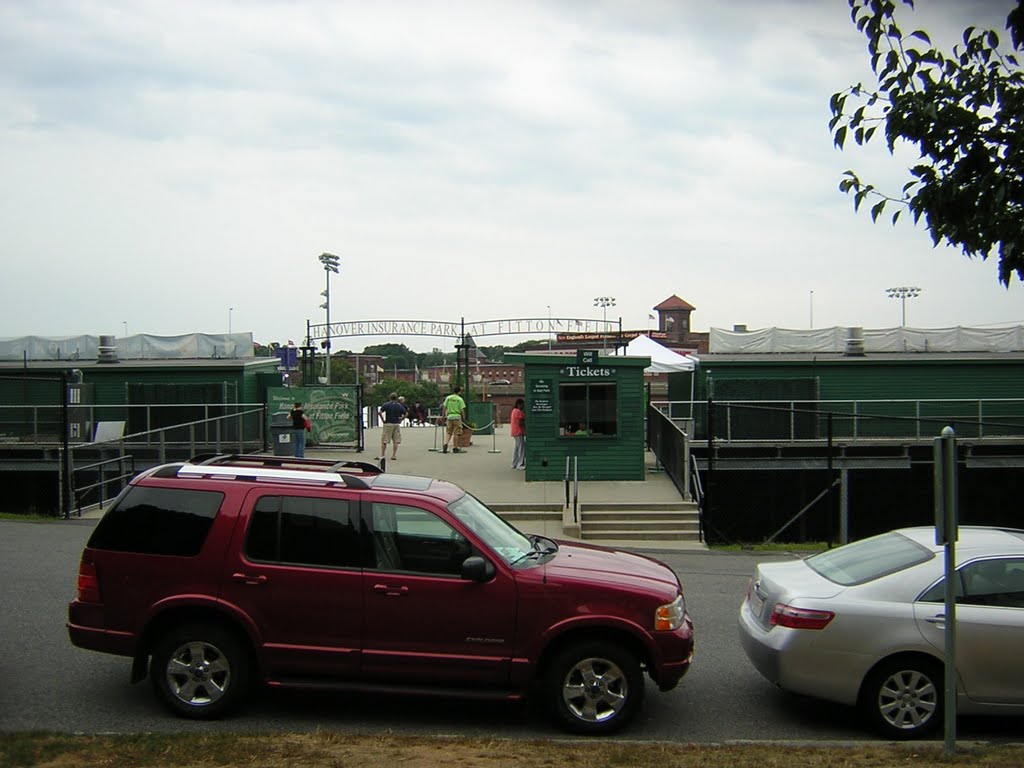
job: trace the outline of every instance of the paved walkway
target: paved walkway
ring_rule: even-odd
[[[401,428],[402,441],[395,461],[390,460],[390,444],[383,464],[387,473],[428,476],[450,481],[464,488],[482,501],[503,511],[514,507],[519,510],[542,510],[561,509],[565,502],[565,481],[526,481],[525,472],[511,468],[513,442],[506,425],[497,428],[495,434],[474,436],[472,445],[458,454],[440,452],[443,441],[442,429],[432,426]],[[672,503],[681,501],[681,496],[668,476],[656,468],[655,456],[649,451],[646,455],[647,479],[640,481],[583,481],[579,482],[578,501],[582,504],[625,502],[636,503]],[[310,457],[347,458],[375,463],[380,449],[380,427],[365,432],[365,451],[361,454],[348,450],[308,447],[305,454]],[[521,524],[517,520],[516,525],[527,532],[565,538],[566,534],[558,522],[529,521]],[[704,548],[703,544],[681,543],[675,544],[658,541],[657,548]],[[630,546],[645,547],[641,541]]]
[[[443,441],[442,429],[431,426],[401,428],[402,439],[397,460],[386,459],[383,464],[387,473],[427,476],[454,482],[499,511],[548,511],[547,519],[516,521],[515,525],[526,532],[561,538],[569,538],[559,519],[551,515],[551,511],[563,509],[565,502],[565,485],[563,481],[526,481],[525,472],[511,468],[513,442],[507,425],[497,428],[495,434],[474,436],[472,445],[458,454],[440,452]],[[647,478],[642,481],[580,481],[578,492],[579,504],[626,502],[633,503],[675,503],[682,498],[667,475],[657,469],[654,454],[647,452],[646,457]],[[375,464],[380,451],[380,427],[365,431],[365,452],[358,453],[350,449],[307,447],[306,457],[364,461]],[[628,543],[630,548],[687,549],[706,549],[704,544],[661,541],[648,544],[637,541]],[[94,509],[82,514],[87,518],[100,516],[104,510]]]

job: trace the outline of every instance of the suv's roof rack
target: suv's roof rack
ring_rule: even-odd
[[[190,461],[183,464],[177,470],[178,476],[216,477],[255,481],[286,481],[316,484],[332,484],[339,483],[354,489],[369,489],[369,484],[359,475],[375,476],[381,473],[381,469],[375,465],[364,462],[347,461],[339,462],[328,460],[242,454],[207,455],[195,457],[199,461]]]
[[[189,459],[188,464],[215,465],[251,466],[275,468],[283,468],[340,471],[344,469],[369,474],[381,474],[382,470],[378,465],[368,462],[347,460],[337,461],[331,459],[299,458],[288,456],[253,454],[200,454]]]

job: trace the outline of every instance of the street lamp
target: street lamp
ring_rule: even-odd
[[[920,294],[922,289],[910,286],[901,286],[885,289],[889,298],[900,299],[901,303],[901,327],[905,326],[906,322],[905,307],[906,298],[915,298]]]
[[[339,273],[340,257],[324,252],[319,255],[318,259],[322,265],[325,272],[326,287],[321,295],[327,300],[321,306],[326,312],[326,360],[325,383],[329,385],[331,381],[331,339],[330,316],[330,273]]]
[[[552,348],[552,344],[551,333],[552,330],[551,325],[551,305],[547,305],[548,313],[548,337],[547,342],[548,351],[550,352]]]
[[[229,315],[228,330],[229,336],[232,332],[232,317],[233,307],[229,307]]]
[[[603,308],[603,324],[602,328],[603,350],[607,354],[607,308],[616,306],[616,301],[614,297],[606,296],[594,297],[594,306]]]

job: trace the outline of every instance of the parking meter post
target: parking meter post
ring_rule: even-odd
[[[944,753],[948,758],[955,752],[956,740],[956,594],[955,581],[956,569],[955,546],[958,537],[957,478],[957,449],[954,429],[947,426],[942,431],[942,435],[935,440],[934,451],[935,464],[934,475],[936,542],[945,546],[944,643]]]

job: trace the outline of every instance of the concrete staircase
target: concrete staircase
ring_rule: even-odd
[[[525,533],[539,534],[555,538],[564,538],[562,505],[555,503],[489,503],[489,508],[505,520]]]
[[[573,521],[571,509],[564,509],[561,504],[535,504],[493,503],[488,505],[503,518],[524,532],[541,534],[554,538],[575,538],[602,545],[611,546],[683,549],[703,549],[707,547],[700,541],[698,508],[695,502],[613,502],[581,503],[579,507],[579,522]]]
[[[604,545],[639,546],[657,546],[662,544],[703,546],[700,541],[699,510],[695,502],[680,501],[676,502],[638,502],[584,503],[580,505],[580,539]]]

